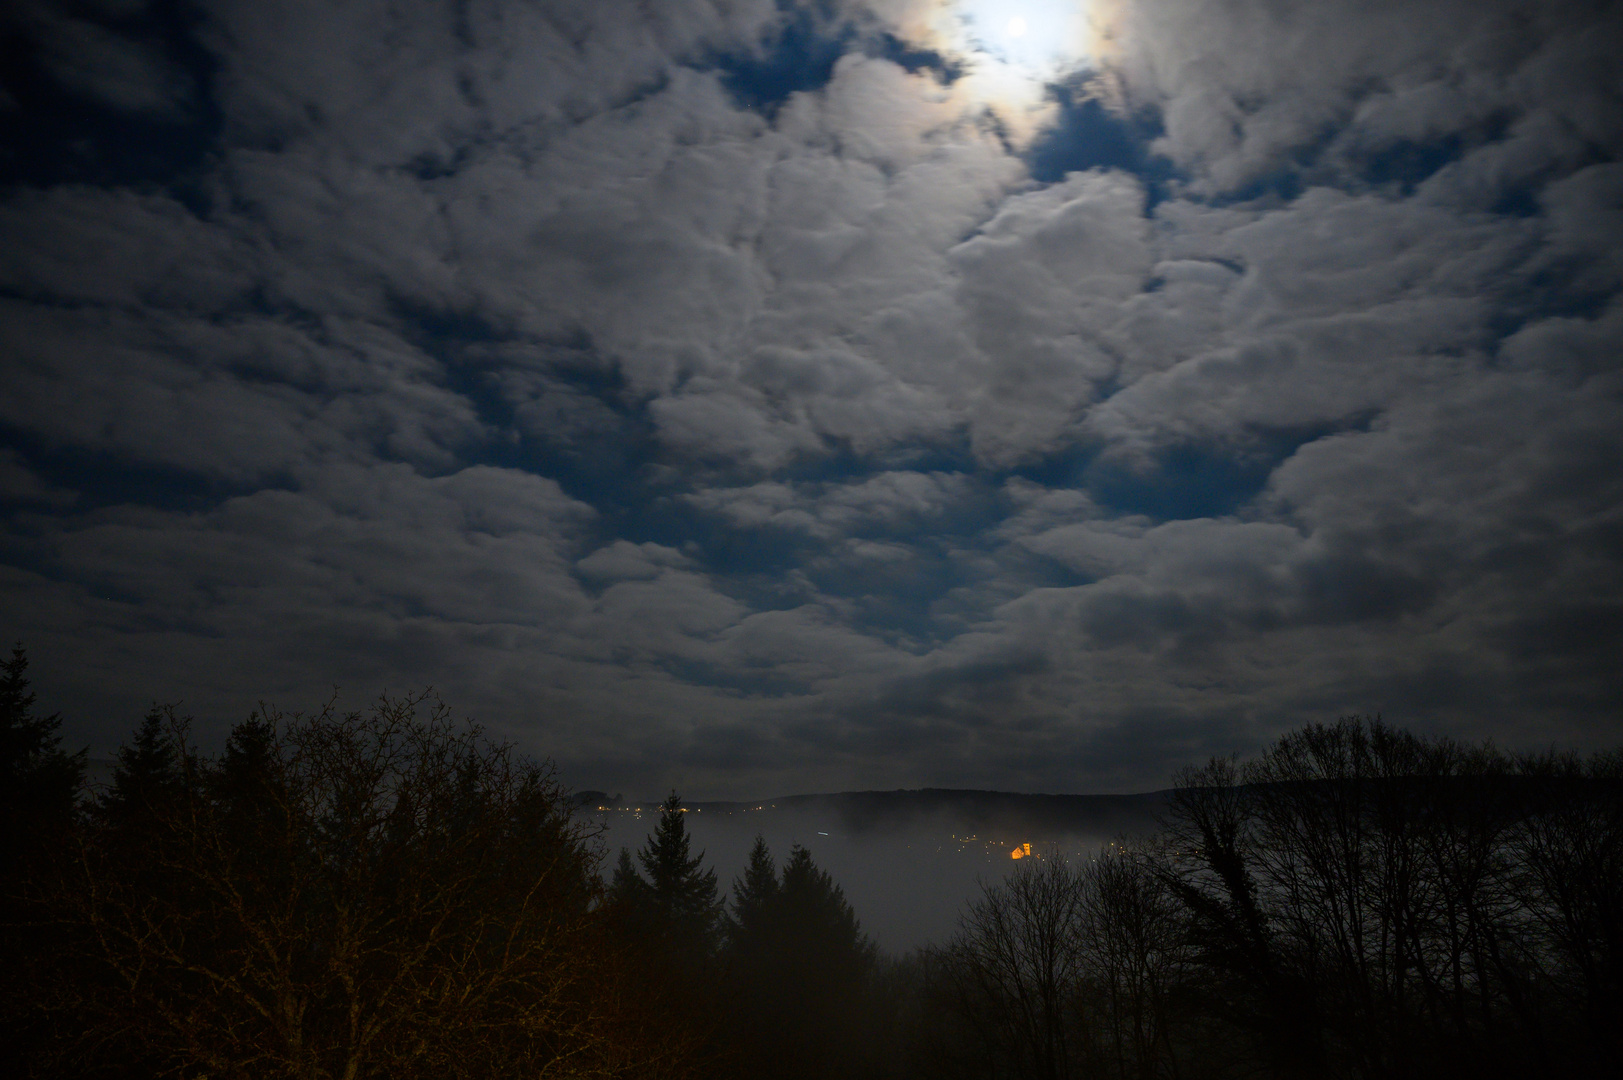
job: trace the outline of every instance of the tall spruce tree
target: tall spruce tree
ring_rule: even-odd
[[[8,886],[47,835],[68,824],[84,777],[86,750],[70,754],[61,750],[60,713],[38,718],[32,713],[36,697],[26,676],[28,661],[21,643],[13,646],[10,659],[0,664],[0,831],[0,857],[5,861],[0,869]]]
[[[792,1079],[853,1074],[860,1052],[864,988],[877,956],[840,888],[828,873],[817,866],[806,848],[796,845],[779,875],[764,840],[758,836],[743,876],[735,882],[728,937],[732,1007],[742,1055],[758,1073]]]
[[[735,957],[755,953],[769,934],[769,923],[779,891],[775,864],[763,837],[758,834],[751,850],[744,874],[733,881],[731,911],[727,923],[728,944]]]
[[[649,936],[652,929],[653,917],[650,887],[637,871],[630,850],[622,845],[604,898],[620,933],[631,939],[627,944],[644,942]]]
[[[107,824],[129,827],[145,827],[159,806],[177,793],[185,778],[187,762],[195,762],[175,733],[184,730],[184,722],[177,719],[171,707],[153,706],[136,729],[131,743],[123,746],[118,751],[111,788],[102,793],[94,809]]]
[[[54,873],[53,861],[71,847],[70,834],[76,822],[76,804],[84,775],[86,752],[66,753],[61,748],[59,713],[39,718],[32,710],[37,696],[29,690],[28,661],[19,643],[0,667],[0,972],[0,1044],[14,1071],[29,1074],[32,1063],[61,1045],[68,1045],[82,1033],[72,1019],[50,1015],[47,1006],[65,975],[60,959],[65,943],[49,903],[42,898]]]
[[[854,993],[875,957],[876,950],[861,929],[859,920],[840,887],[827,872],[816,866],[808,849],[796,844],[782,871],[776,904],[779,919],[787,931],[783,946],[789,950],[792,961],[800,966],[797,977],[823,984],[834,994]]]
[[[653,921],[661,933],[680,951],[707,954],[714,950],[721,912],[715,871],[703,869],[704,851],[693,857],[680,797],[674,790],[663,803],[658,824],[637,857],[649,883],[648,901]]]
[[[629,849],[623,846],[619,850],[618,859],[608,891],[611,901],[628,905],[641,905],[645,900],[648,889],[648,885],[637,872]]]

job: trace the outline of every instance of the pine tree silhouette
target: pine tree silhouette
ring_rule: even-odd
[[[769,923],[779,892],[775,863],[762,836],[757,835],[743,876],[734,880],[732,890],[731,912],[727,925],[729,944],[735,955],[753,954],[760,948],[769,932]]]
[[[668,939],[683,951],[695,951],[705,954],[713,951],[721,910],[717,895],[717,880],[714,870],[703,870],[704,851],[693,857],[679,794],[673,791],[663,803],[658,824],[637,857],[649,883],[648,900],[654,922]]]
[[[32,709],[36,699],[26,675],[28,660],[20,643],[13,646],[11,658],[0,665],[0,786],[0,830],[4,864],[0,871],[8,877],[19,870],[18,861],[26,856],[22,848],[26,838],[69,820],[84,776],[86,750],[68,754],[61,749],[60,714],[35,718]]]

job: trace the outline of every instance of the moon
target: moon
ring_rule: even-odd
[[[964,77],[956,83],[952,93],[998,117],[1003,138],[1022,146],[1053,118],[1052,85],[1099,66],[1109,34],[1108,29],[1121,0],[936,0],[925,23],[930,45],[964,60]]]
[[[958,15],[965,27],[968,47],[995,62],[1017,69],[1022,75],[1039,80],[1051,79],[1068,69],[1085,65],[1090,60],[1090,0],[959,0]]]

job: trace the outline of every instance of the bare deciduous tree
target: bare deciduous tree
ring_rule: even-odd
[[[1027,860],[1000,884],[983,884],[981,897],[971,902],[946,953],[945,973],[966,1017],[982,1026],[988,1039],[1005,1052],[1008,1075],[1058,1080],[1073,1076],[1075,1011],[1083,969],[1082,907],[1076,871],[1060,857]]]
[[[659,1071],[675,1059],[671,1040],[640,1028],[592,912],[598,886],[593,859],[550,773],[457,721],[436,700],[382,700],[368,712],[259,717],[238,728],[223,758],[211,763],[188,751],[186,722],[167,714],[170,759],[155,782],[114,791],[81,843],[73,878],[61,892],[63,916],[79,928],[97,977],[82,984],[81,1008],[104,1047],[145,1060],[155,1072],[189,1075],[360,1079],[366,1077],[606,1076]]]
[[[1098,1072],[1123,1078],[1148,1078],[1178,1071],[1170,1031],[1169,996],[1183,968],[1182,913],[1145,855],[1120,843],[1112,843],[1079,867],[1078,880],[1082,911],[1081,928],[1087,978],[1085,1017],[1094,1033],[1095,1056],[1102,1059]]]

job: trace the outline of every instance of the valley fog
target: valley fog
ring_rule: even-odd
[[[757,803],[690,803],[685,819],[695,856],[703,851],[705,866],[715,869],[720,892],[730,899],[733,880],[742,873],[756,835],[762,835],[780,869],[795,844],[805,847],[843,890],[866,932],[883,949],[895,955],[947,940],[967,902],[979,893],[979,881],[999,881],[1016,863],[1014,849],[1040,856],[1060,852],[1070,859],[1087,856],[1103,844],[1152,830],[1159,796],[1094,797],[1081,807],[1044,805],[1040,800],[1066,798],[978,793],[895,792],[793,797]],[[644,845],[658,818],[657,800],[583,805],[577,816],[601,829],[604,874],[609,875],[620,846],[635,852]]]

